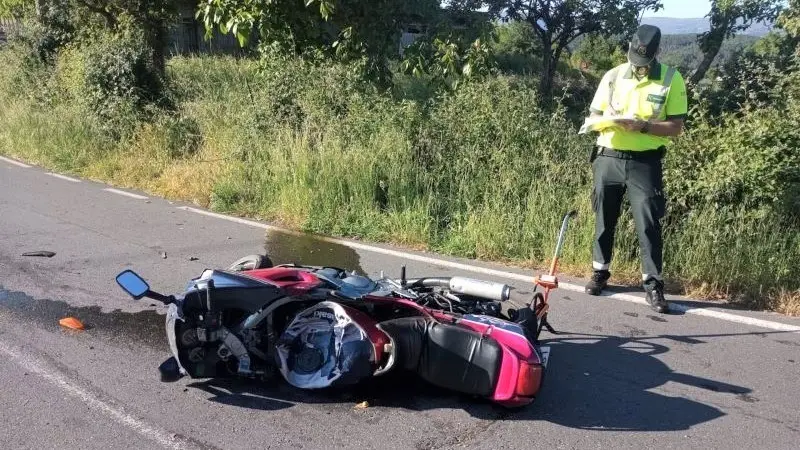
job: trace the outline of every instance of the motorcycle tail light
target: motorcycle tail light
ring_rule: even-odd
[[[542,375],[542,369],[541,365],[531,365],[524,361],[522,361],[519,368],[519,372],[516,390],[517,395],[522,396],[534,396],[538,391],[541,385]]]

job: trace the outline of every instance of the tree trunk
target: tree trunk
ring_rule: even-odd
[[[153,52],[154,65],[159,75],[163,77],[165,74],[166,56],[165,51],[167,44],[168,32],[162,24],[157,24],[152,31],[151,45]]]
[[[553,37],[548,30],[544,30],[538,27],[538,24],[532,24],[539,32],[540,39],[542,44],[542,64],[540,73],[539,94],[542,106],[546,106],[550,105],[552,99],[553,81],[556,67],[556,63],[553,48]]]
[[[723,38],[715,38],[709,45],[708,49],[704,54],[704,58],[700,64],[690,77],[690,82],[692,85],[696,85],[703,79],[720,50],[723,42]]]
[[[169,32],[166,25],[158,20],[150,19],[141,21],[138,26],[144,33],[146,44],[151,52],[152,61],[154,68],[160,76],[164,76],[165,72],[166,49],[168,42]]]
[[[542,56],[542,64],[540,76],[539,91],[539,95],[543,105],[548,105],[552,102],[553,81],[556,69],[557,61],[555,61],[552,52],[549,47],[544,49]]]

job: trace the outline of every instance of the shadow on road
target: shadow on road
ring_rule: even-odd
[[[261,410],[274,410],[288,408],[295,404],[339,404],[351,407],[365,400],[372,407],[387,407],[418,411],[438,409],[463,409],[480,420],[545,421],[576,429],[619,431],[670,431],[683,430],[722,417],[724,413],[713,406],[675,395],[663,395],[652,390],[669,382],[678,383],[706,390],[715,395],[734,395],[747,402],[748,388],[674,371],[656,357],[669,351],[669,347],[649,341],[674,337],[668,336],[626,338],[613,336],[572,334],[545,342],[552,347],[551,360],[541,395],[533,405],[517,410],[508,410],[483,400],[460,395],[432,386],[406,374],[398,373],[376,379],[349,390],[304,391],[293,388],[280,379],[269,385],[261,383],[219,380],[192,382],[188,385],[211,394],[210,401],[240,407]]]
[[[663,395],[652,390],[669,382],[680,383],[724,395],[743,395],[752,391],[748,388],[676,372],[656,357],[669,351],[669,347],[651,342],[652,338],[578,335],[577,338],[568,337],[549,340],[547,344],[552,347],[552,357],[545,388],[535,407],[523,411],[513,417],[520,420],[544,420],[571,428],[616,431],[669,431],[684,430],[720,417],[725,414],[716,408],[688,398]]]

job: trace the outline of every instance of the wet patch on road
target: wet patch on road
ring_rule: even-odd
[[[144,311],[136,313],[130,313],[119,311],[103,312],[99,306],[81,307],[72,306],[65,302],[46,299],[35,299],[21,292],[9,291],[0,286],[0,311],[5,312],[17,319],[34,323],[49,331],[60,331],[71,334],[86,333],[107,339],[139,345],[143,344],[160,351],[168,350],[165,329],[165,316],[154,311]],[[58,322],[65,317],[74,317],[82,322],[86,329],[78,331],[65,329]]]
[[[360,255],[353,249],[343,245],[319,240],[312,235],[301,235],[276,232],[266,232],[264,250],[266,254],[274,264],[298,264],[314,266],[329,266],[356,272],[365,275],[365,273],[360,264]],[[397,267],[398,275],[401,269]]]

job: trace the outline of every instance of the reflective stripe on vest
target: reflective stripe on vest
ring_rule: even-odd
[[[613,106],[613,102],[615,87],[619,74],[621,72],[621,67],[628,67],[627,66],[618,66],[611,70],[609,85],[608,90],[609,94],[608,103],[608,107],[613,115],[617,114],[616,110]]]
[[[667,102],[666,99],[669,92],[672,80],[676,72],[675,68],[670,67],[667,71],[664,78],[663,84],[660,89],[660,95],[665,98],[664,102],[656,105],[653,110],[653,116],[660,118],[661,113]]]
[[[610,74],[608,106],[613,115],[617,113],[613,106],[613,102],[615,87],[621,73],[624,73],[623,68],[630,71],[629,63],[622,66],[619,66],[613,69]],[[672,67],[668,67],[661,87],[658,95],[664,96],[666,98],[669,92],[672,80],[676,72],[676,69]],[[667,102],[665,100],[663,103],[654,106],[653,113],[654,117],[659,117],[663,109]],[[625,104],[621,106],[625,109],[629,105]]]

